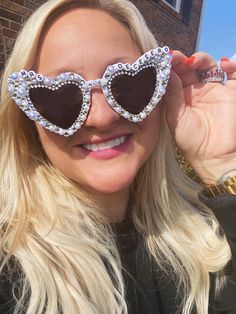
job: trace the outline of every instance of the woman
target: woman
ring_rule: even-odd
[[[178,167],[172,145],[172,137],[189,162],[207,185],[217,184],[235,175],[234,157],[236,149],[234,139],[236,108],[235,104],[236,66],[233,62],[221,62],[222,70],[227,72],[228,80],[224,86],[222,71],[216,72],[216,62],[205,53],[197,53],[189,59],[177,50],[173,52],[172,70],[170,74],[170,55],[167,48],[160,49],[141,16],[133,4],[125,0],[90,0],[84,1],[50,0],[39,8],[28,21],[18,38],[3,77],[0,121],[1,135],[1,297],[2,313],[112,313],[221,313],[236,313],[235,298],[235,261],[230,259],[235,253],[233,246],[235,218],[233,214],[235,195],[209,197],[209,187],[198,195],[201,188],[185,176]],[[206,207],[203,202],[214,209],[227,236],[227,240],[219,230],[219,224],[211,210]],[[163,96],[170,75],[167,92],[164,99]]]

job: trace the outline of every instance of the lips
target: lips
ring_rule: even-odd
[[[108,141],[102,142],[95,144],[96,143],[90,144],[83,144],[82,147],[90,151],[98,151],[115,148],[116,147],[122,144],[127,140],[128,136],[121,136],[117,137]]]

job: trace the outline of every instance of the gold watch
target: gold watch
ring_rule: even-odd
[[[203,192],[207,197],[212,198],[222,194],[231,194],[236,195],[236,176],[234,176],[224,181],[223,183],[215,185],[209,185],[204,187]]]

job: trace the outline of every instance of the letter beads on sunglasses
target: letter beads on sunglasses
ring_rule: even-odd
[[[101,88],[109,106],[121,116],[135,123],[140,122],[150,114],[159,102],[165,93],[170,74],[172,56],[169,52],[169,48],[167,46],[150,50],[144,54],[132,64],[124,64],[120,62],[108,66],[101,79],[85,81],[79,74],[71,72],[62,73],[55,78],[50,78],[32,71],[23,70],[11,74],[8,79],[8,89],[11,96],[14,100],[16,104],[30,119],[35,121],[48,130],[55,133],[65,136],[70,136],[80,129],[86,120],[91,106],[91,92],[93,88]]]

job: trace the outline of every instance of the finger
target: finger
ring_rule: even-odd
[[[194,70],[201,71],[208,71],[214,69],[216,66],[216,61],[208,54],[204,52],[198,52],[192,55],[193,60],[192,62],[188,64],[189,68]]]
[[[225,60],[221,60],[220,65],[221,69],[228,74],[227,75],[228,80],[236,80],[236,63],[235,61]]]
[[[173,71],[171,71],[170,79],[168,84],[167,91],[167,92],[164,98],[164,102],[166,107],[166,117],[169,128],[172,134],[174,131],[178,122],[181,118],[185,110],[185,104],[184,93],[182,84],[181,80],[177,74]]]
[[[171,53],[173,57],[172,62],[173,65],[177,65],[178,64],[187,58],[183,53],[178,50],[172,50]]]
[[[189,71],[189,69],[186,63],[184,62],[188,59],[187,58],[182,52],[175,50],[172,53],[173,58],[172,63],[172,69],[178,74],[185,73],[183,72]]]
[[[200,73],[201,72],[205,72],[213,69],[217,66],[216,62],[209,54],[202,52],[197,52],[184,62],[187,63],[188,69],[189,70],[185,72],[181,74],[180,74],[182,82],[184,87],[186,87],[192,84],[197,84],[195,83],[201,82]]]
[[[181,52],[176,50],[172,52],[173,57],[172,64],[172,69],[180,78],[181,79],[184,86],[189,85],[198,81],[198,77],[195,70],[190,69],[189,66],[189,61],[192,62],[195,57],[192,57],[188,58]]]
[[[220,63],[220,66],[222,70],[228,73],[236,72],[236,63],[235,61],[225,60],[222,59]]]
[[[187,72],[191,69],[193,70],[206,71],[210,70],[216,67],[216,61],[208,54],[204,52],[198,52],[192,55],[191,57],[187,58],[182,52],[174,50],[172,54],[173,56],[172,65],[173,69],[177,74],[181,74],[182,73]]]

